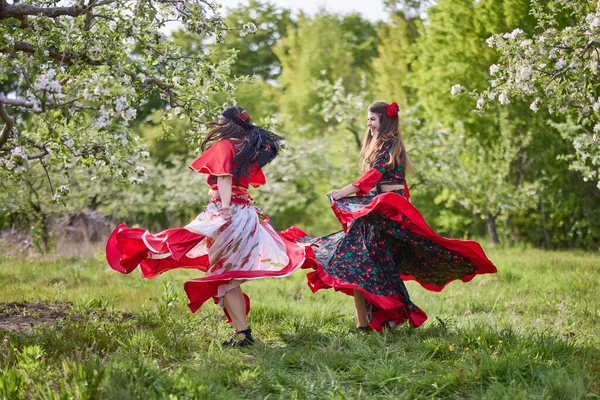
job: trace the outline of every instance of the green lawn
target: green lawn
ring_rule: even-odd
[[[192,271],[173,271],[153,280],[142,280],[137,271],[126,277],[109,269],[102,260],[90,259],[35,261],[0,258],[0,302],[45,302],[51,309],[30,305],[26,308],[2,306],[0,321],[22,318],[28,321],[57,319],[57,323],[40,324],[23,332],[0,330],[0,398],[91,399],[165,398],[170,399],[196,398],[215,399],[260,398],[308,399],[461,398],[554,399],[600,398],[600,256],[587,253],[497,249],[487,252],[499,269],[499,274],[479,276],[469,283],[453,282],[441,293],[429,293],[413,282],[407,283],[414,302],[428,313],[430,319],[418,330],[404,326],[384,334],[354,334],[353,301],[343,294],[327,291],[312,294],[306,285],[303,271],[288,279],[248,282],[243,287],[253,300],[250,324],[259,343],[251,349],[222,349],[220,344],[233,330],[223,322],[221,309],[209,303],[194,315],[188,311],[182,287],[185,280],[198,275]]]

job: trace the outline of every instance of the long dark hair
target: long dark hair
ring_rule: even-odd
[[[391,156],[388,164],[395,168],[404,161],[406,171],[414,171],[415,169],[408,157],[402,137],[400,133],[399,120],[398,116],[392,117],[388,116],[386,110],[389,104],[383,101],[377,101],[369,106],[368,111],[379,115],[379,131],[376,136],[372,136],[370,129],[367,129],[361,150],[363,172],[368,171],[373,165],[384,142],[388,140],[393,140],[394,144],[391,152]]]
[[[211,145],[220,140],[233,139],[240,142],[235,143],[234,166],[233,175],[238,178],[245,174],[252,163],[258,162],[260,167],[262,167],[272,161],[278,154],[281,148],[282,137],[255,125],[249,123],[242,127],[230,119],[220,116],[218,121],[210,122],[205,125],[210,128],[201,145],[201,149],[203,152]]]

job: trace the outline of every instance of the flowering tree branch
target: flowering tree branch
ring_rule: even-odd
[[[129,126],[149,97],[157,98],[165,109],[160,126],[167,128],[166,120],[173,112],[189,121],[190,137],[198,142],[202,131],[199,122],[211,119],[221,107],[221,100],[218,104],[211,98],[232,99],[236,81],[232,82],[228,72],[234,57],[219,60],[218,64],[209,61],[212,56],[203,51],[193,53],[182,44],[168,38],[161,30],[167,21],[180,21],[187,35],[200,42],[209,38],[216,42],[222,41],[226,27],[218,12],[218,5],[206,0],[97,0],[61,2],[62,7],[54,7],[44,0],[31,0],[24,4],[0,0],[0,74],[5,92],[0,94],[0,115],[3,125],[0,135],[0,170],[8,173],[18,181],[26,171],[42,160],[49,165],[92,166],[95,174],[102,174],[137,183],[146,175],[136,167],[141,154],[146,154],[144,144]]]
[[[477,98],[477,109],[482,113],[487,103],[497,100],[503,105],[509,104],[512,98],[530,101],[530,109],[537,112],[544,104],[550,113],[561,119],[567,119],[575,124],[574,129],[562,129],[563,136],[572,142],[574,153],[561,158],[569,161],[571,169],[579,171],[585,180],[596,180],[600,189],[600,82],[598,78],[600,62],[600,3],[594,0],[546,2],[539,0],[532,0],[533,14],[538,22],[536,33],[528,37],[520,28],[507,33],[494,35],[487,40],[488,45],[499,50],[501,54],[498,64],[490,66],[490,89],[481,93],[473,93]],[[560,15],[570,15],[569,23],[558,20]],[[461,91],[453,87],[453,95]]]

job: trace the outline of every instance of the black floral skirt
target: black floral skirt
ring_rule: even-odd
[[[494,265],[488,260],[480,246],[475,242],[443,238],[429,228],[416,208],[403,197],[402,190],[376,195],[349,197],[332,203],[332,207],[343,227],[343,231],[316,238],[303,237],[298,240],[303,243],[310,243],[314,252],[314,270],[307,275],[309,287],[314,291],[330,287],[352,296],[357,289],[363,294],[366,300],[369,324],[375,330],[381,330],[386,321],[394,321],[397,325],[407,321],[415,328],[427,320],[427,315],[412,302],[404,282],[408,280],[415,280],[428,290],[439,291],[451,281],[458,279],[468,281],[478,274],[496,272]]]

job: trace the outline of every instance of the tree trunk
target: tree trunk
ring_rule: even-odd
[[[489,213],[487,215],[487,219],[486,219],[488,231],[490,238],[491,242],[495,245],[501,244],[498,238],[496,226],[496,216],[494,216]]]
[[[539,205],[539,210],[542,224],[542,228],[544,240],[545,248],[549,249],[551,247],[549,235],[547,228],[545,211],[544,202],[540,200]]]

